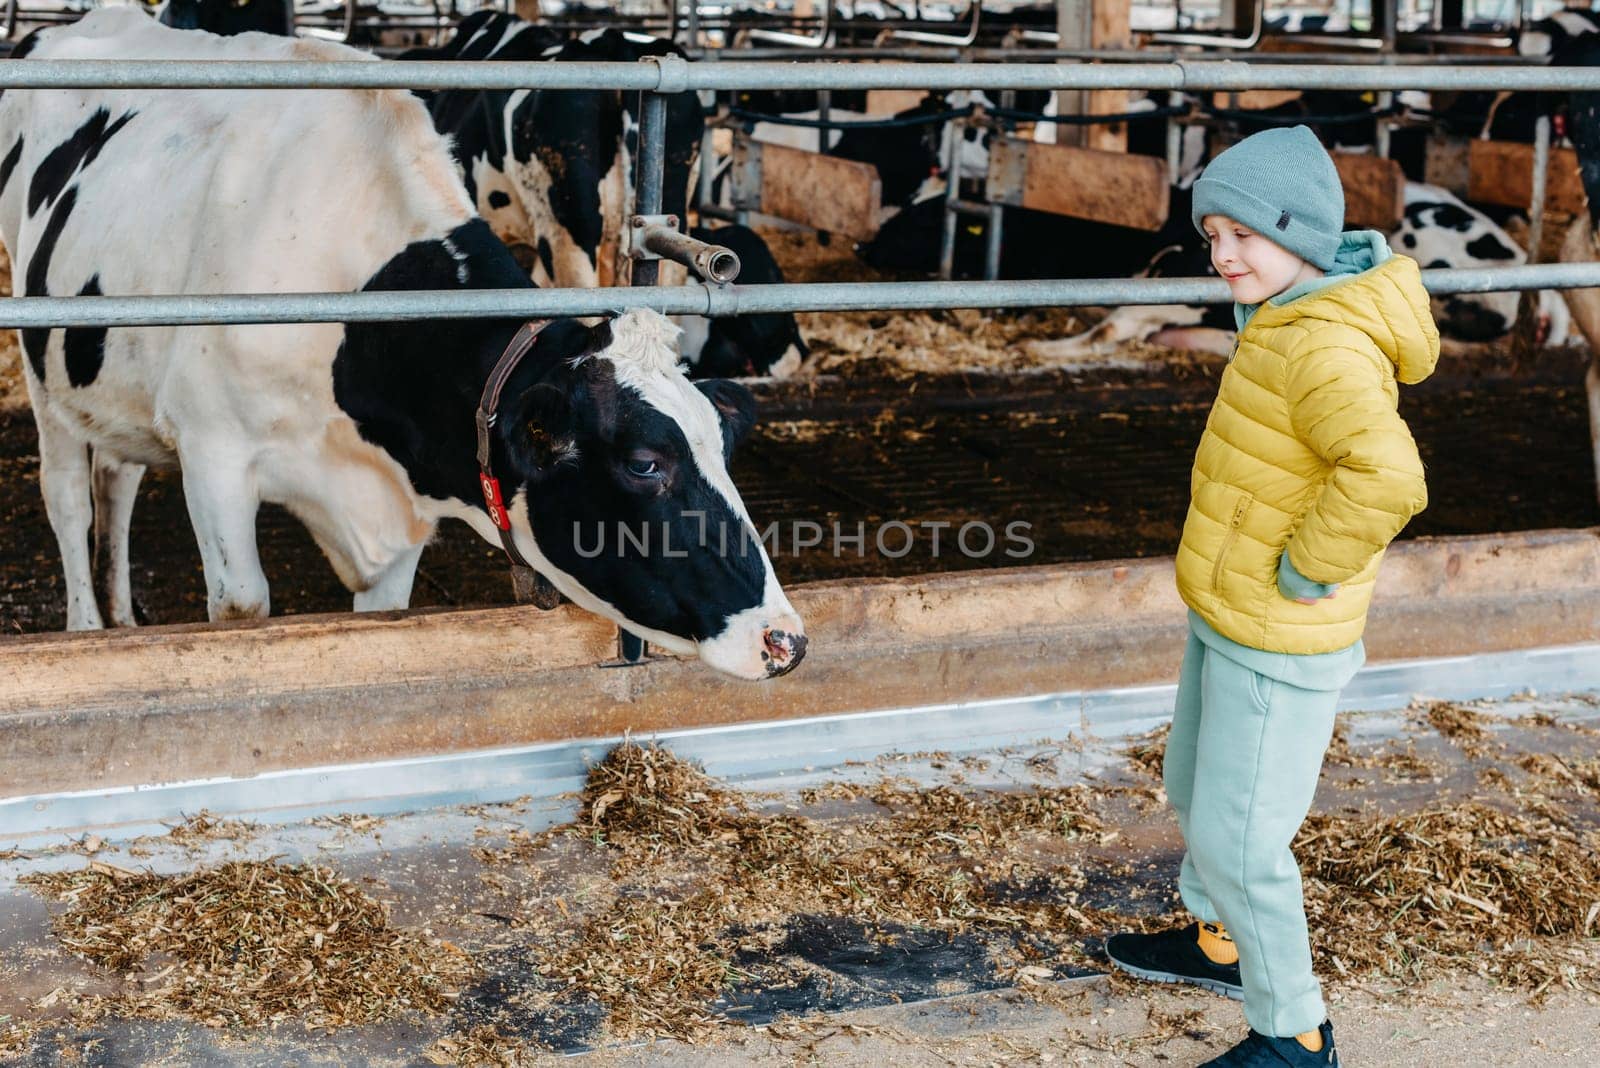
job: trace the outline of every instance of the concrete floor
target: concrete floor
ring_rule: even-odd
[[[0,1029],[6,1016],[38,1026],[31,1051],[18,1063],[149,1064],[420,1064],[422,1052],[439,1037],[492,1020],[533,1052],[580,1052],[596,1041],[600,1015],[592,1004],[541,1017],[517,1011],[515,994],[538,983],[539,946],[524,943],[503,917],[516,904],[471,851],[571,816],[571,798],[547,802],[434,810],[370,821],[344,820],[259,828],[236,839],[183,846],[163,837],[124,841],[61,842],[0,861]],[[286,1027],[271,1031],[219,1031],[196,1025],[111,1019],[80,1029],[69,1022],[77,998],[112,989],[116,981],[62,951],[49,932],[50,907],[15,881],[26,872],[79,867],[92,847],[94,861],[174,872],[233,858],[311,860],[370,883],[373,893],[391,903],[396,923],[427,928],[474,954],[484,972],[448,1016],[351,1029],[329,1039]],[[878,1063],[892,1048],[897,1063],[1155,1063],[1166,1058],[1192,1062],[1238,1033],[1237,1006],[1165,992],[1143,1001],[1120,987],[1067,988],[1071,999],[1009,993],[981,946],[912,941],[897,960],[867,959],[844,937],[814,947],[806,964],[831,978],[783,1001],[763,1000],[759,991],[734,991],[727,1007],[733,1019],[779,1025],[759,1035],[731,1024],[711,1049],[609,1049],[587,1054],[603,1064],[798,1063]],[[1498,767],[1524,751],[1600,753],[1600,737],[1502,722],[1492,736],[1505,750],[1476,759],[1401,711],[1346,716],[1352,745],[1359,751],[1404,736],[1441,769],[1436,781],[1351,784],[1371,772],[1329,767],[1317,799],[1321,812],[1359,806],[1375,813],[1396,813],[1483,794],[1478,775],[1486,760]],[[876,782],[888,774],[926,785],[996,788],[1137,782],[1115,746],[1067,737],[953,760],[938,754],[896,757],[826,771],[741,782],[778,808],[801,805],[800,790],[824,781]],[[1369,987],[1334,987],[1355,1019],[1411,1005],[1388,1039],[1369,1029],[1351,1042],[1366,1063],[1420,1063],[1449,1047],[1438,1031],[1481,1039],[1483,1030],[1459,1031],[1471,1022],[1471,998],[1507,995],[1481,989],[1380,996]],[[1098,892],[1135,910],[1167,907],[1180,844],[1165,808],[1108,797],[1105,815],[1121,833],[1106,857],[1120,863]],[[1488,710],[1513,718],[1538,708],[1575,722],[1600,724],[1600,703],[1593,694],[1569,699],[1525,699],[1497,703]],[[1547,1037],[1566,1032],[1548,1023],[1590,1020],[1600,1010],[1580,996],[1564,996],[1524,1017],[1507,1008],[1507,1028],[1521,1021]],[[557,859],[563,878],[604,878],[605,861],[579,850]],[[1196,1012],[1199,1021],[1173,1039],[1153,1023]],[[1555,1063],[1521,1058],[1537,1047],[1510,1042],[1515,1057],[1488,1063]],[[849,804],[808,810],[816,818],[850,818]],[[1100,1048],[1072,1034],[1117,1034]],[[1436,1009],[1458,1023],[1420,1025]],[[1600,826],[1600,806],[1590,803],[1582,816]],[[791,1017],[811,1018],[797,1033]]]

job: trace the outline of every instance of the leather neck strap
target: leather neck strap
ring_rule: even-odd
[[[494,367],[486,383],[475,415],[480,486],[489,517],[499,531],[501,543],[511,562],[514,586],[519,601],[532,600],[544,607],[543,601],[559,596],[543,577],[537,575],[515,545],[507,504],[503,497],[499,480],[492,473],[490,432],[495,423],[502,391],[521,361],[533,347],[540,333],[548,325],[549,320],[530,321],[521,326]]]

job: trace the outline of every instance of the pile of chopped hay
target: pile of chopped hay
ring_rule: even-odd
[[[1517,760],[1518,766],[1535,779],[1547,784],[1573,789],[1600,797],[1600,759],[1565,758],[1549,753],[1528,753]]]
[[[1408,739],[1402,748],[1394,739],[1371,752],[1359,753],[1351,746],[1346,725],[1340,722],[1336,726],[1325,756],[1325,765],[1353,769],[1385,771],[1385,781],[1390,784],[1399,784],[1438,781],[1444,773],[1443,766],[1418,754],[1413,740]],[[1359,779],[1344,784],[1361,783]]]
[[[239,861],[196,872],[171,875],[137,873],[98,863],[77,871],[31,875],[23,881],[70,907],[52,919],[53,930],[64,946],[93,963],[129,978],[128,988],[102,1007],[149,1018],[186,1018],[215,1026],[263,1024],[301,1016],[308,1026],[326,1028],[385,1019],[411,1009],[438,1013],[450,1004],[453,988],[470,975],[470,961],[456,948],[392,926],[387,907],[326,867]]]
[[[1444,737],[1460,745],[1469,756],[1478,757],[1485,755],[1487,751],[1486,744],[1489,739],[1488,717],[1469,707],[1451,702],[1430,702],[1425,711],[1427,722]]]
[[[802,333],[812,351],[808,373],[859,373],[865,369],[897,377],[971,369],[1008,370],[1060,365],[1058,361],[1043,361],[1027,353],[1023,343],[1036,340],[1055,340],[1079,334],[1090,325],[1078,310],[1066,308],[991,311],[972,309],[851,313],[813,313],[796,316]],[[1129,346],[1128,354],[1149,350],[1166,356],[1170,350],[1154,350],[1147,346]]]
[[[507,1036],[491,1025],[480,1025],[467,1031],[445,1035],[422,1052],[429,1063],[442,1066],[457,1065],[479,1068],[516,1068],[526,1062],[527,1044]]]
[[[192,850],[216,841],[243,841],[254,837],[260,830],[260,826],[252,822],[218,817],[203,809],[197,814],[170,828],[165,837],[171,841],[187,846]]]
[[[0,1059],[19,1057],[27,1053],[30,1047],[35,1029],[32,1024],[20,1021],[14,1022],[7,1016],[0,1016]]]
[[[1538,994],[1555,984],[1593,987],[1583,954],[1548,942],[1554,937],[1587,938],[1600,931],[1600,868],[1593,859],[1600,842],[1592,832],[1586,838],[1551,814],[1508,813],[1475,801],[1392,818],[1311,816],[1296,839],[1314,940],[1340,974],[1377,974],[1415,983],[1456,967]]]
[[[567,832],[605,842],[614,856],[615,895],[583,919],[575,940],[558,947],[540,968],[563,998],[595,998],[608,1009],[608,1028],[619,1039],[647,1033],[695,1037],[717,1020],[712,1004],[733,982],[761,980],[735,964],[750,950],[763,957],[786,936],[786,923],[802,913],[849,919],[873,929],[1036,932],[1067,937],[1099,928],[1075,902],[1083,881],[1076,869],[1037,865],[1007,850],[1018,842],[1041,839],[1097,841],[1106,831],[1087,786],[974,794],[943,787],[923,791],[885,782],[866,794],[877,808],[870,817],[828,825],[786,813],[761,813],[673,754],[627,742],[592,770],[579,819]]]
[[[1134,743],[1126,748],[1124,752],[1131,767],[1136,771],[1159,781],[1164,778],[1164,758],[1171,727],[1170,722],[1137,737]]]
[[[591,769],[583,790],[579,825],[601,841],[620,850],[627,859],[654,858],[664,851],[679,852],[697,847],[727,831],[744,812],[742,800],[716,783],[701,770],[658,747],[645,748],[625,741]]]
[[[968,370],[1006,370],[1062,366],[1061,361],[1030,352],[1027,342],[1060,340],[1088,330],[1104,313],[1097,308],[1041,308],[1035,309],[898,311],[806,313],[795,318],[812,353],[805,374],[877,372],[894,378]],[[924,279],[924,275],[901,275],[875,270],[854,255],[849,241],[836,239],[822,246],[814,232],[780,228],[762,228],[761,233],[790,282],[868,282]],[[1191,363],[1208,357],[1137,343],[1119,346],[1115,362],[1100,354],[1085,357],[1093,365],[1150,362]]]

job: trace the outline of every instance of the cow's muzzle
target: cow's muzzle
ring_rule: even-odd
[[[762,659],[766,663],[768,679],[781,676],[793,670],[803,660],[807,647],[807,639],[804,634],[769,628],[764,631]]]

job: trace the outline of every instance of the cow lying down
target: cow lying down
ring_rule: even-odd
[[[145,465],[178,466],[202,559],[211,620],[265,617],[271,600],[255,545],[259,503],[281,503],[305,524],[362,610],[406,607],[419,557],[442,518],[461,519],[494,545],[500,538],[479,486],[474,415],[487,378],[521,324],[509,320],[22,330],[26,381],[39,429],[42,495],[64,559],[70,629],[101,627],[87,543],[91,523],[110,562],[109,620],[131,624],[127,524]],[[407,92],[324,90],[207,91],[50,90],[0,96],[0,230],[25,295],[202,293],[517,288],[532,284],[474,210],[451,157],[422,104]],[[572,319],[548,323],[502,393],[491,434],[490,469],[502,488],[516,548],[569,599],[668,649],[743,678],[773,677],[795,667],[806,649],[802,624],[779,585],[726,465],[755,416],[749,392],[726,381],[689,382],[681,370],[675,327],[656,313],[633,312],[593,327]],[[360,60],[362,54],[331,44],[254,35],[226,38],[165,28],[133,8],[96,9],[75,25],[42,30],[20,43],[16,54],[30,58]]]
[[[1445,190],[1420,183],[1406,183],[1405,217],[1388,239],[1396,251],[1415,258],[1424,269],[1518,265],[1527,261],[1526,253],[1501,227]],[[1069,338],[1024,343],[1024,352],[1041,361],[1116,358],[1120,347],[1130,341],[1227,355],[1232,350],[1234,327],[1231,306],[1152,305],[1120,307],[1091,329]],[[1465,355],[1504,337],[1515,324],[1519,298],[1517,291],[1436,298],[1432,303],[1445,355]],[[1183,244],[1163,249],[1139,277],[1195,277],[1215,274],[1202,238],[1196,233]],[[1571,316],[1559,292],[1545,291],[1539,294],[1539,342],[1556,347],[1568,342]]]

